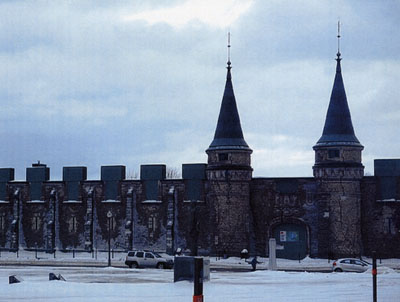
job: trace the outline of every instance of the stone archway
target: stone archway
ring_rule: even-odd
[[[277,258],[280,258],[297,260],[305,258],[308,253],[308,242],[309,238],[307,228],[304,223],[296,222],[288,222],[275,223],[271,228],[270,237],[276,239],[277,248],[276,253]]]

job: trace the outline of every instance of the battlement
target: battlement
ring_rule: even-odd
[[[101,174],[99,180],[87,180],[87,167],[81,166],[73,166],[63,167],[63,176],[61,181],[54,181],[50,180],[50,169],[46,164],[36,163],[26,169],[26,181],[17,181],[14,179],[15,171],[13,168],[0,168],[0,200],[5,201],[10,199],[9,195],[15,194],[11,191],[11,187],[24,188],[28,191],[26,199],[32,201],[38,201],[46,199],[45,192],[47,187],[54,185],[59,196],[63,196],[64,200],[69,201],[81,200],[84,193],[82,189],[86,187],[91,187],[95,186],[101,188],[99,191],[102,196],[103,200],[116,200],[120,198],[122,183],[126,184],[131,183],[139,183],[143,186],[144,196],[144,200],[160,200],[159,183],[167,180],[166,171],[166,165],[162,164],[148,164],[140,166],[140,179],[126,179],[126,167],[122,165],[105,166],[101,166]],[[187,193],[189,199],[199,199],[202,190],[198,188],[201,181],[205,181],[205,176],[206,164],[182,164],[182,178],[173,180],[176,182],[186,183],[188,188]]]

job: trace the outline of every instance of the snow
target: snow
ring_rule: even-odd
[[[82,203],[82,201],[80,200],[64,200],[63,203],[70,203],[68,204],[75,203]]]
[[[192,301],[193,284],[185,281],[173,284],[173,270],[141,269],[128,269],[123,264],[125,253],[116,255],[112,263],[118,267],[61,267],[56,265],[67,264],[106,265],[107,253],[98,253],[98,260],[91,258],[91,253],[76,253],[76,258],[72,259],[71,253],[57,253],[57,258],[45,253],[38,253],[39,260],[34,259],[34,252],[21,251],[18,259],[11,253],[2,252],[0,259],[0,301],[56,301],[60,302],[81,301],[144,301],[148,302],[163,301]],[[332,260],[306,258],[300,261],[277,259],[278,269],[290,271],[268,271],[268,258],[258,258],[262,263],[257,266],[258,270],[254,272],[250,271],[251,266],[242,259],[235,258],[222,259],[211,257],[211,281],[204,283],[204,302],[221,301],[250,302],[267,301],[343,301],[372,301],[372,275],[370,270],[364,273],[327,273],[331,268]],[[384,259],[381,264],[378,259],[378,301],[396,301],[400,295],[400,259]],[[24,281],[17,284],[8,284],[8,278],[11,274],[22,277]],[[67,281],[48,281],[49,273],[61,274]],[[51,266],[13,266],[17,259],[18,263],[50,265]],[[304,272],[304,270],[321,271],[325,272]]]
[[[110,268],[77,268],[43,267],[0,267],[0,301],[129,301],[145,301],[149,302],[162,301],[191,301],[193,293],[193,284],[185,281],[173,284],[173,270]],[[211,281],[204,284],[204,301],[210,302],[215,301],[307,301],[311,298],[315,301],[365,301],[372,300],[372,278],[370,273],[322,273],[288,272],[263,270],[254,272],[231,272],[227,271],[211,273]],[[394,271],[378,276],[378,301],[396,301],[396,297],[400,297],[400,274]],[[23,277],[24,281],[17,284],[8,284],[8,277],[12,273]],[[48,281],[49,272],[62,275],[67,281]]]
[[[391,199],[387,199],[377,200],[377,202],[400,202],[400,200],[397,200],[393,198]]]
[[[155,203],[153,204],[158,204],[162,203],[162,200],[144,200],[140,203],[144,204],[148,203],[150,204]]]

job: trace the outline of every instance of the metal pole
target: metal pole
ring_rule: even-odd
[[[377,302],[377,268],[376,257],[376,253],[374,250],[373,255],[373,267],[372,271],[373,281],[373,302]]]
[[[111,227],[110,225],[111,217],[108,217],[108,266],[111,266],[111,248],[110,250],[111,242]]]
[[[194,260],[194,289],[193,302],[203,302],[203,258],[199,258],[195,257]]]

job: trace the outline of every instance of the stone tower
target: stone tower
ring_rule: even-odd
[[[333,257],[355,256],[361,254],[360,197],[360,182],[363,176],[364,170],[361,159],[363,147],[355,135],[345,92],[341,69],[341,55],[338,49],[336,61],[337,61],[335,78],[322,136],[313,148],[315,152],[315,164],[312,170],[318,184],[318,190],[320,225],[320,241],[320,253]]]
[[[250,209],[250,183],[252,176],[252,170],[250,160],[252,151],[249,147],[244,139],[231,80],[231,62],[228,60],[226,83],[217,125],[214,138],[206,152],[208,155],[208,163],[206,171],[208,183],[208,199],[213,227],[213,237],[211,238],[213,249],[212,253],[221,253],[238,256],[243,249],[249,249],[250,235],[249,227]]]

